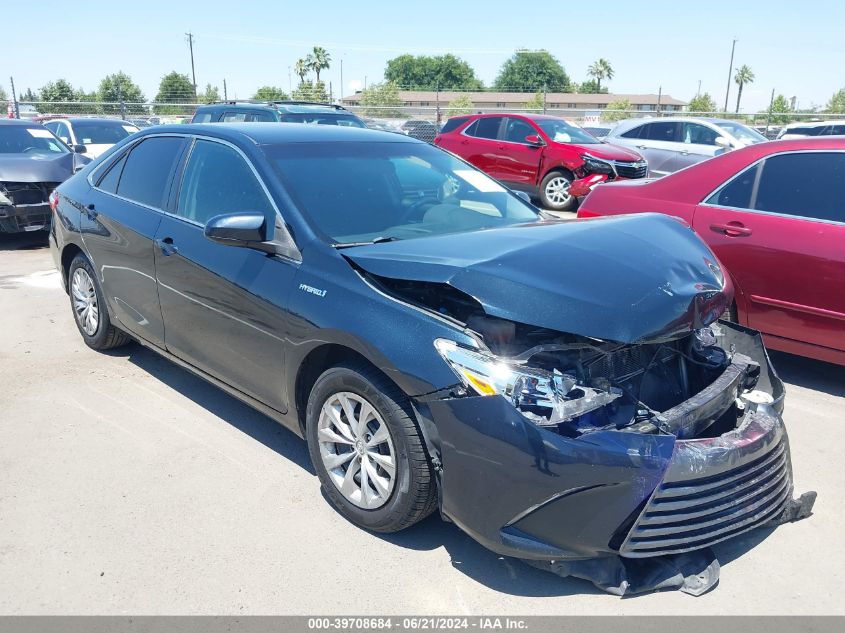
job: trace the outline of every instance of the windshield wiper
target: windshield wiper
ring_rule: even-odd
[[[337,243],[333,244],[334,248],[338,249],[375,244],[402,240],[401,238],[390,236],[379,236],[370,241],[366,241],[342,243]]]

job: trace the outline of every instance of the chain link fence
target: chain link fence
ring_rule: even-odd
[[[455,116],[478,113],[542,113],[561,117],[586,127],[599,126],[611,126],[620,120],[639,117],[663,117],[667,116],[712,117],[735,120],[763,131],[765,129],[774,132],[787,123],[803,121],[822,121],[845,118],[842,114],[783,112],[762,112],[737,114],[721,112],[691,112],[687,111],[637,108],[628,110],[538,107],[526,108],[500,108],[450,107],[449,102],[424,106],[394,105],[381,106],[345,105],[347,109],[362,118],[369,127],[405,134],[431,142],[447,120]],[[96,116],[124,119],[140,127],[163,124],[189,123],[200,103],[187,103],[63,101],[59,102],[35,101],[18,101],[17,106],[17,117],[42,121],[54,117],[81,116]],[[15,104],[11,101],[6,104],[7,116],[15,116]]]

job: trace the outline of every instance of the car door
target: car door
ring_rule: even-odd
[[[454,151],[468,162],[495,178],[500,177],[498,156],[500,151],[499,132],[504,122],[504,117],[480,117],[476,122],[472,124],[462,133],[462,137]]]
[[[233,146],[213,140],[197,139],[190,150],[178,190],[174,190],[170,214],[164,218],[156,235],[155,259],[167,349],[177,357],[279,411],[286,412],[284,381],[285,338],[287,330],[286,302],[298,266],[294,262],[256,250],[219,244],[204,237],[204,225],[215,215],[243,212],[263,213],[272,227],[280,218],[266,190],[245,156]]]
[[[721,134],[714,129],[696,122],[683,122],[681,130],[681,140],[683,144],[674,155],[667,166],[670,172],[674,172],[712,157],[724,150],[716,144],[716,140]]]
[[[664,176],[673,171],[671,165],[679,149],[680,135],[680,124],[672,121],[657,121],[647,123],[629,130],[618,137],[613,138],[611,142],[622,141],[618,144],[630,147],[638,151],[648,161],[649,175],[653,177]]]
[[[745,170],[714,193],[696,209],[693,225],[732,274],[744,296],[748,325],[769,335],[845,351],[845,242],[845,152],[789,152],[771,156]]]
[[[516,188],[526,189],[535,186],[540,164],[543,154],[543,147],[536,144],[530,144],[525,141],[526,136],[533,135],[539,136],[539,131],[530,123],[524,119],[513,117],[506,117],[501,132],[501,138],[498,148],[497,166],[498,178],[512,185]]]
[[[80,201],[84,205],[80,230],[84,244],[97,274],[112,313],[123,327],[135,335],[160,346],[164,346],[164,331],[156,283],[153,240],[163,216],[162,209],[169,195],[175,167],[185,147],[185,138],[181,136],[153,136],[145,138],[118,156],[92,175],[93,186],[86,198]]]

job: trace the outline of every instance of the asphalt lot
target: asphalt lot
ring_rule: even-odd
[[[845,614],[840,592],[845,559],[842,537],[845,478],[840,445],[845,412],[845,368],[775,353],[772,360],[788,384],[786,419],[789,428],[797,493],[814,488],[819,494],[814,515],[802,522],[755,532],[716,547],[723,571],[719,587],[698,599],[674,591],[619,600],[583,581],[563,579],[493,555],[435,515],[406,532],[386,537],[370,534],[347,523],[324,502],[302,441],[267,418],[136,344],[105,355],[87,349],[78,334],[47,247],[29,237],[0,236],[0,581],[0,614],[538,614]]]

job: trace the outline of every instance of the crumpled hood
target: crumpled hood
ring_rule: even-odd
[[[573,143],[565,144],[569,147],[577,149],[581,153],[586,153],[600,159],[633,162],[643,160],[643,156],[634,150],[605,142],[591,144],[581,144]]]
[[[448,284],[477,299],[488,315],[545,328],[623,343],[669,340],[717,320],[732,300],[733,288],[712,252],[688,227],[665,215],[638,214],[576,221],[546,222],[355,247],[343,250],[346,257],[368,273],[389,278]]]
[[[27,154],[0,154],[0,182],[62,182],[74,174],[74,165],[80,165],[90,162],[82,157],[69,152],[65,154],[49,155],[35,153]]]

